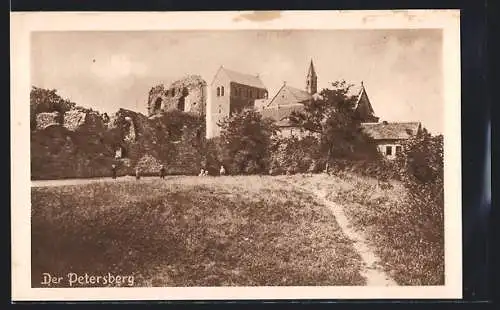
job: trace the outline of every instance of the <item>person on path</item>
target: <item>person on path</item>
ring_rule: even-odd
[[[136,170],[136,180],[139,180],[140,178],[140,169],[137,165]]]
[[[160,178],[163,179],[165,178],[166,169],[165,169],[164,165],[161,165],[160,168]]]
[[[117,175],[116,166],[115,164],[112,164],[112,178],[115,179],[116,179]]]
[[[220,171],[219,171],[221,176],[225,175],[226,173],[226,171],[223,165],[220,166]]]
[[[200,172],[199,176],[204,176],[205,174],[205,172],[203,168],[200,170]]]

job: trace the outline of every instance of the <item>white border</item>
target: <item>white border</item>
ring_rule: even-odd
[[[256,22],[240,17],[242,13],[247,14],[251,12],[154,12],[98,13],[94,12],[76,13],[11,13],[11,142],[12,220],[12,299],[16,301],[35,300],[135,300],[282,299],[310,299],[423,298],[462,298],[461,188],[460,109],[460,55],[459,10],[412,10],[401,11],[282,11],[279,18]],[[445,128],[444,132],[445,174],[445,285],[422,287],[231,287],[179,288],[31,288],[30,269],[30,166],[29,109],[30,71],[30,31],[96,30],[188,30],[211,29],[215,30],[258,29],[402,29],[439,28],[443,30],[443,49],[445,104]]]

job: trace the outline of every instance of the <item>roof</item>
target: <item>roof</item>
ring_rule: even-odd
[[[258,88],[262,89],[266,89],[266,87],[258,76],[242,73],[235,71],[227,69],[228,68],[221,67],[219,70],[223,71],[229,78],[231,82],[234,82],[240,84]]]
[[[289,126],[290,124],[288,119],[293,111],[299,112],[304,110],[304,104],[295,104],[293,105],[279,106],[266,108],[259,111],[262,114],[263,118],[270,118],[276,121],[278,126]]]
[[[417,133],[420,127],[420,122],[394,122],[392,123],[382,122],[379,123],[363,123],[361,124],[363,131],[376,140],[404,140]]]
[[[316,74],[313,63],[313,62],[311,58],[310,65],[308,71],[308,75],[311,76],[316,76]]]
[[[314,98],[307,92],[303,90],[289,86],[284,84],[271,100],[267,104],[268,107],[275,106],[289,105],[298,104],[302,104]]]

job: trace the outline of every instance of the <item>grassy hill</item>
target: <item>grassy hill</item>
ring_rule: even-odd
[[[166,180],[143,180],[136,182],[106,183],[32,189],[32,285],[39,288],[43,272],[64,276],[69,272],[99,274],[110,273],[135,276],[135,285],[144,286],[254,286],[277,285],[295,286],[308,285],[363,285],[365,280],[360,274],[360,258],[338,226],[333,215],[311,196],[299,191],[280,177],[261,177],[257,176],[229,177],[171,177]]]

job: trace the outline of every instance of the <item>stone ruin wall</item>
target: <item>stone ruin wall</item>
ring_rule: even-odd
[[[205,115],[207,84],[200,76],[189,76],[171,84],[168,89],[163,85],[154,86],[149,92],[147,116],[133,111],[121,109],[110,117],[92,110],[79,107],[75,107],[63,113],[53,111],[33,114],[33,129],[31,133],[31,178],[36,179],[51,179],[108,176],[111,172],[110,168],[113,163],[118,167],[118,175],[133,174],[136,165],[140,165],[146,174],[156,173],[158,163],[164,163],[169,174],[195,174],[199,171],[203,153],[201,149],[205,135]],[[176,112],[182,99],[185,113],[177,115],[161,113],[169,111]],[[174,137],[171,133],[173,127],[182,127],[182,137]],[[154,104],[160,97],[162,103],[158,110]]]
[[[149,93],[148,104],[148,116],[153,116],[168,111],[177,110],[194,113],[201,115],[205,114],[207,91],[207,84],[199,75],[191,75],[174,82],[168,87],[162,84],[156,86],[151,89]]]

